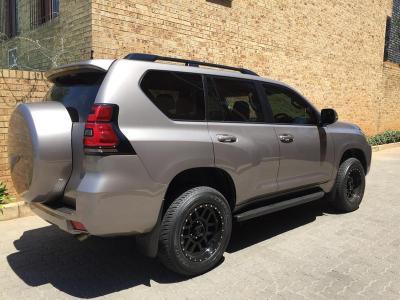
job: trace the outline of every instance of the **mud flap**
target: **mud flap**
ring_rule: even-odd
[[[141,235],[137,236],[136,239],[136,244],[139,251],[146,256],[150,258],[154,258],[157,256],[158,252],[158,246],[160,230],[163,213],[164,200],[161,206],[158,217],[157,222],[153,230],[148,233]]]

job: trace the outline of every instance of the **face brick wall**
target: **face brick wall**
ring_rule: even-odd
[[[90,49],[94,49],[94,58],[119,58],[130,52],[141,52],[180,57],[251,68],[263,76],[284,81],[294,86],[319,108],[332,107],[338,111],[341,120],[346,120],[359,124],[367,134],[371,135],[388,129],[400,129],[400,65],[383,61],[384,53],[386,18],[392,14],[392,0],[321,1],[313,0],[290,1],[266,0],[245,1],[227,0],[172,0],[168,1],[154,0],[135,0],[117,1],[95,0],[61,0],[60,17],[36,30],[23,33],[21,37],[39,41],[57,53],[61,44],[53,44],[51,37],[62,36],[65,49],[56,64],[68,63],[90,58]],[[11,186],[7,161],[7,127],[10,114],[18,102],[29,101],[41,101],[50,85],[43,79],[42,73],[7,70],[0,70],[0,180]],[[32,68],[47,69],[53,64],[29,43],[29,60],[19,59],[20,63],[27,64]],[[25,47],[20,38],[0,44],[0,48]],[[3,53],[0,63],[5,65],[7,61]],[[21,5],[29,0],[20,0]]]
[[[346,120],[358,123],[367,133],[374,134],[389,126],[383,119],[378,122],[379,117],[386,117],[379,113],[379,103],[383,103],[385,80],[383,63],[386,20],[387,16],[391,11],[392,1],[359,0],[355,1],[266,1],[262,0],[254,1],[189,1],[173,0],[169,1],[131,0],[120,2],[114,1],[92,0],[92,9],[93,49],[96,58],[122,57],[130,52],[142,52],[196,59],[217,63],[248,67],[264,76],[284,81],[294,86],[320,108],[333,106],[338,112],[341,120]],[[390,122],[390,126],[400,127],[400,122]]]
[[[33,72],[9,70],[0,69],[0,182],[6,183],[10,190],[14,192],[10,179],[7,152],[7,140],[8,124],[10,115],[18,103],[25,102],[35,102],[42,101],[48,90],[50,85],[45,79],[42,72]]]
[[[379,114],[378,122],[379,122],[378,126],[381,131],[393,129],[397,129],[400,130],[400,68],[397,64],[391,63],[385,63],[383,68],[384,88],[384,94],[378,110]]]
[[[32,0],[17,0],[19,10],[18,27],[19,32],[18,36],[4,42],[0,43],[0,68],[8,68],[8,49],[17,48],[17,69],[28,70],[46,70],[52,67],[75,61],[85,60],[90,58],[91,48],[91,5],[89,0],[60,0],[60,15],[44,24],[40,25],[36,28],[32,27],[31,12]],[[0,16],[0,31],[5,29],[4,23],[5,21],[4,14]],[[6,0],[0,0],[0,6],[4,6]],[[0,33],[0,40],[4,37],[4,33]]]

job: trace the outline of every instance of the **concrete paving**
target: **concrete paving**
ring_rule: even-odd
[[[76,297],[89,298],[101,297],[120,299],[208,299],[215,297],[224,299],[400,299],[400,147],[374,153],[372,168],[367,180],[366,194],[360,210],[350,214],[335,214],[321,201],[256,219],[234,227],[232,241],[221,265],[207,274],[191,279],[182,278],[167,271],[155,260],[145,258],[136,252],[133,238],[117,238],[109,239],[91,238],[84,242],[79,242],[72,237],[36,217],[28,217],[0,223],[0,299],[67,299]]]

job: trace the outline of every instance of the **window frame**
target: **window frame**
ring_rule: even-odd
[[[32,0],[30,7],[30,28],[35,29],[44,25],[58,18],[60,14],[60,4],[59,0]],[[53,9],[57,6],[57,10]]]
[[[245,78],[225,76],[223,75],[219,75],[203,74],[204,78],[204,84],[205,88],[204,91],[205,95],[206,111],[206,118],[207,122],[212,123],[223,123],[246,124],[268,124],[269,115],[267,111],[267,108],[263,100],[263,96],[258,85],[259,81],[254,80]],[[208,90],[209,90],[207,81],[208,77],[211,81],[214,89],[217,94],[219,100],[221,101],[221,96],[218,90],[214,79],[216,78],[230,80],[242,81],[249,82],[254,85],[255,90],[257,94],[258,99],[260,102],[261,109],[263,114],[263,121],[251,122],[234,121],[210,120],[209,115],[208,105],[209,101],[209,97]]]
[[[206,123],[207,121],[207,107],[206,94],[205,83],[204,74],[192,72],[176,71],[172,70],[158,69],[147,69],[141,76],[138,83],[140,90],[142,91],[144,95],[152,104],[157,109],[169,120],[173,122],[188,122],[199,123],[203,122]],[[171,73],[171,72],[176,73],[182,74],[197,75],[201,77],[201,80],[203,89],[203,93],[204,115],[204,119],[200,120],[193,120],[177,119],[173,119],[168,116],[149,98],[144,90],[142,86],[143,81],[147,74],[153,71]]]
[[[306,127],[315,126],[319,126],[320,122],[320,112],[308,101],[299,93],[293,89],[283,85],[277,83],[267,82],[260,82],[260,88],[263,95],[263,101],[268,108],[268,114],[269,123],[275,125],[281,125],[288,126],[286,125],[297,126],[308,126]],[[265,86],[269,86],[276,87],[282,90],[282,91],[290,93],[296,96],[300,103],[303,104],[311,109],[311,112],[314,116],[316,123],[314,124],[308,124],[286,123],[276,123],[274,120],[273,113],[271,105],[268,100],[267,95],[265,91]]]

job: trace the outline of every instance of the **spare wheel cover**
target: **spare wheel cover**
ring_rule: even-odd
[[[15,189],[26,202],[47,202],[62,196],[67,183],[72,171],[72,159],[71,136],[72,122],[68,112],[62,104],[57,102],[45,102],[41,103],[20,104],[13,113],[10,120],[8,139],[8,152],[11,176]]]

